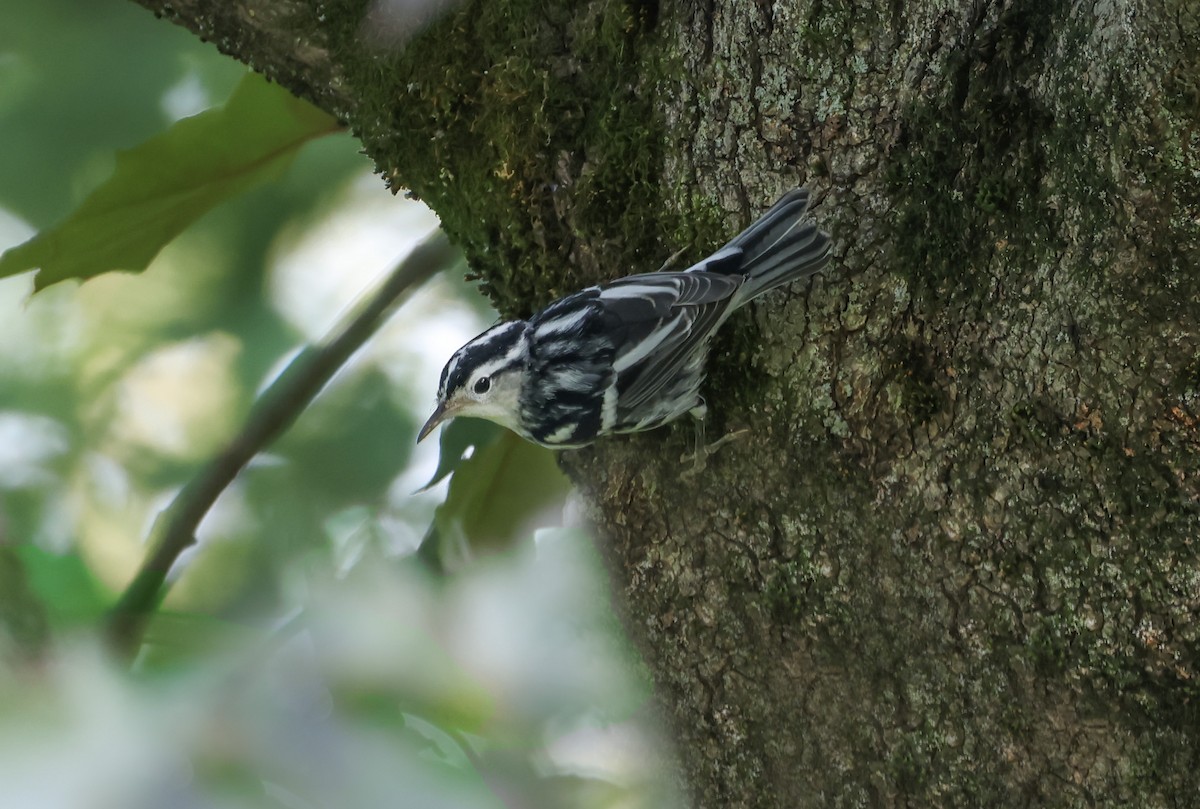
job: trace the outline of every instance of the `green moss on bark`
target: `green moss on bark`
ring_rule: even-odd
[[[655,37],[653,13],[647,4],[616,2],[571,3],[522,1],[509,3],[473,2],[446,16],[394,53],[354,54],[347,77],[363,98],[355,129],[387,178],[428,202],[439,213],[450,236],[466,250],[473,271],[498,307],[507,314],[527,314],[556,297],[601,279],[655,267],[667,253],[661,236],[680,232],[680,219],[670,212],[687,209],[661,182],[663,137],[655,103],[657,64],[665,54]],[[360,30],[348,27],[339,38],[343,50],[362,49]]]
[[[1017,284],[1036,267],[1057,261],[1072,234],[1105,233],[1112,218],[1113,187],[1108,167],[1099,165],[1086,133],[1111,130],[1112,99],[1089,96],[1086,88],[1063,85],[1057,99],[1035,89],[1042,75],[1057,75],[1064,63],[1086,64],[1081,22],[1065,23],[1070,3],[1011,3],[992,21],[979,6],[976,35],[953,51],[944,67],[949,80],[940,96],[916,101],[904,114],[904,131],[892,156],[886,179],[896,204],[896,266],[911,279],[913,292],[932,305],[983,307],[995,291],[996,279],[988,269],[998,263],[1010,269]]]

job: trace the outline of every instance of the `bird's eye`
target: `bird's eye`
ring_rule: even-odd
[[[487,393],[491,386],[490,377],[484,376],[477,380],[474,385],[474,392],[477,394],[482,394]]]

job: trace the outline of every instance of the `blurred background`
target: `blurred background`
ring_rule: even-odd
[[[422,204],[389,195],[350,135],[337,134],[307,144],[284,177],[219,206],[160,253],[147,271],[60,284],[33,295],[32,272],[0,280],[0,807],[210,806],[623,807],[675,805],[669,755],[656,728],[647,678],[614,617],[594,542],[571,518],[570,492],[549,454],[468,423],[458,430],[451,462],[470,446],[453,475],[420,492],[440,467],[436,439],[415,446],[415,432],[431,407],[441,366],[455,348],[495,320],[457,267],[426,284],[343,369],[292,429],[239,476],[199,527],[198,542],[172,573],[172,587],[133,667],[106,654],[100,633],[104,616],[143,558],[152,520],[191,476],[238,431],[254,399],[306,343],[320,340],[437,222]],[[115,155],[226,99],[245,74],[244,67],[125,0],[6,0],[0,29],[0,252],[59,222],[112,173]],[[417,559],[422,542],[441,546],[434,567]],[[470,547],[487,525],[488,548]],[[532,493],[511,490],[518,477]]]

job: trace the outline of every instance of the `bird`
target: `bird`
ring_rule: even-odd
[[[486,330],[455,351],[441,371],[435,410],[417,434],[419,443],[440,424],[462,415],[490,420],[537,444],[555,449],[580,448],[608,435],[649,431],[690,413],[697,423],[697,459],[701,450],[706,403],[701,392],[712,337],[734,312],[770,291],[822,271],[829,263],[830,237],[807,218],[810,192],[801,186],[786,193],[756,221],[715,252],[685,270],[633,274],[587,288],[554,301],[528,319],[508,320]]]

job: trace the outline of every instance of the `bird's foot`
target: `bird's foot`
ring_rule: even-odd
[[[667,258],[657,271],[662,272],[667,270],[676,264],[677,261],[686,253],[689,248],[683,247]]]
[[[726,434],[712,443],[705,444],[702,439],[702,433],[693,454],[684,454],[681,458],[681,463],[686,464],[690,458],[693,462],[691,468],[684,470],[681,475],[682,480],[689,480],[705,470],[708,458],[713,455],[723,446],[748,434],[749,429],[740,429]]]

